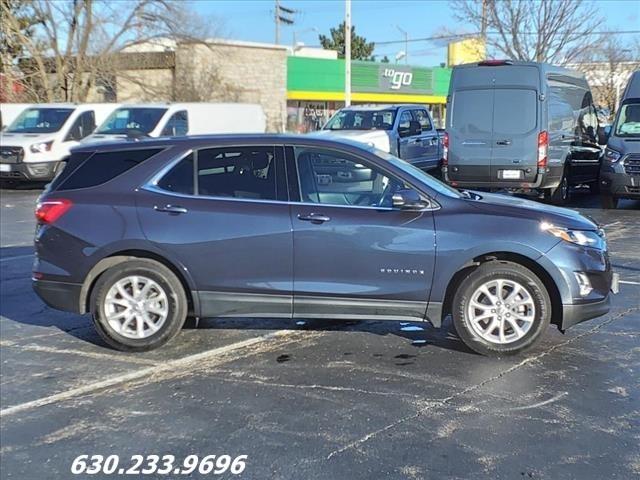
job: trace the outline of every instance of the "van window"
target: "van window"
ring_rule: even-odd
[[[615,135],[628,137],[626,136],[640,137],[640,102],[635,101],[622,105],[616,126]]]
[[[493,90],[487,89],[481,89],[477,90],[462,90],[454,93],[453,108],[451,122],[453,129],[461,133],[474,135],[481,134],[491,134],[492,128],[493,104]]]
[[[161,151],[161,148],[143,149],[123,151],[121,150],[96,153],[87,159],[70,174],[60,185],[59,190],[67,190],[97,186],[102,184],[114,178],[139,164]]]
[[[95,116],[93,111],[86,111],[81,114],[75,121],[68,133],[64,141],[78,141],[84,138],[93,132],[96,126],[95,123]]]
[[[28,108],[21,113],[9,126],[6,131],[8,133],[52,133],[60,130],[74,110],[73,108]]]
[[[250,199],[271,200],[277,200],[276,187],[276,165],[273,147],[258,147],[237,147],[204,149],[197,152],[197,191],[199,195]]]
[[[99,134],[126,134],[130,132],[140,132],[144,134],[150,133],[157,125],[160,120],[167,110],[166,108],[157,108],[135,107],[133,108],[122,108],[116,109],[96,132]]]
[[[163,136],[182,136],[187,135],[189,127],[188,124],[188,115],[186,110],[185,110],[174,113],[165,126],[161,134]]]
[[[514,89],[496,89],[494,100],[493,129],[494,133],[499,134],[510,134],[515,135],[527,133],[535,129],[537,122],[537,94],[534,90]]]

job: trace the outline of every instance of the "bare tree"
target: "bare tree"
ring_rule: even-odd
[[[602,38],[597,47],[591,50],[578,60],[580,61],[572,66],[582,71],[587,78],[593,90],[598,104],[608,110],[612,117],[616,110],[621,94],[631,73],[640,68],[640,40],[636,39],[625,41],[619,36],[606,35]]]
[[[602,24],[602,18],[593,4],[579,0],[454,0],[452,8],[457,19],[474,26],[481,35],[486,35],[487,47],[491,53],[505,56],[510,59],[553,63],[562,65],[573,62],[594,46],[599,38],[594,33]]]
[[[20,10],[20,16],[29,15],[39,19],[39,23],[26,32],[20,17],[8,2],[3,1],[0,6],[4,30],[21,45],[24,55],[15,66],[21,71],[24,84],[30,97],[37,101],[85,101],[91,89],[99,82],[114,77],[116,65],[122,66],[116,55],[126,49],[135,51],[135,47],[152,42],[157,39],[193,39],[207,32],[204,22],[186,21],[194,18],[186,3],[167,0],[131,0],[126,2],[105,0],[31,0]]]

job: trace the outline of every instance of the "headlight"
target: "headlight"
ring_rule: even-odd
[[[558,227],[548,223],[544,222],[540,224],[542,230],[555,236],[565,241],[582,246],[586,246],[601,249],[605,249],[606,243],[604,232],[603,230],[595,231],[573,230],[562,227]]]
[[[50,151],[52,146],[53,141],[49,141],[47,142],[43,142],[31,145],[29,150],[33,153],[44,153]]]
[[[604,152],[604,156],[605,160],[611,163],[614,163],[618,161],[621,157],[621,153],[607,147]]]

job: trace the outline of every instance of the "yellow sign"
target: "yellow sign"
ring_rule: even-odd
[[[469,38],[455,42],[448,43],[448,66],[453,66],[461,64],[478,62],[486,59],[486,44],[483,38]]]

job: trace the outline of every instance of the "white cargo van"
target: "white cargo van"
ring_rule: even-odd
[[[140,104],[122,105],[109,116],[96,130],[94,134],[86,138],[84,142],[91,142],[117,140],[124,138],[140,139],[146,137],[177,136],[226,133],[264,133],[266,129],[266,121],[264,111],[260,105],[252,104],[226,103],[168,103],[164,104]]]
[[[0,180],[18,180],[49,181],[61,170],[70,154],[70,150],[91,133],[118,105],[114,104],[35,104],[26,108],[0,134]]]
[[[2,130],[8,126],[22,111],[28,107],[32,106],[32,104],[18,103],[0,103],[0,130]]]

